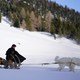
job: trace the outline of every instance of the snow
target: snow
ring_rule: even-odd
[[[59,72],[55,70],[57,69],[53,68],[55,69],[51,68],[47,68],[39,67],[32,67],[29,66],[25,67],[20,67],[22,68],[18,70],[14,69],[5,69],[7,70],[3,69],[0,69],[0,79],[3,80],[79,80],[80,78],[80,71],[72,72],[67,71],[67,70]]]
[[[54,39],[54,37],[50,36],[50,34],[49,33],[35,32],[35,31],[33,32],[26,30],[21,29],[12,27],[10,27],[10,23],[6,17],[2,17],[2,22],[0,24],[0,56],[4,58],[5,58],[5,54],[7,49],[10,47],[11,47],[12,44],[16,44],[17,45],[16,50],[21,54],[26,57],[26,60],[21,64],[25,64],[23,65],[22,65],[20,69],[16,70],[17,69],[6,69],[0,68],[0,77],[1,75],[0,79],[3,80],[54,80],[52,79],[57,80],[79,80],[80,76],[80,72],[79,68],[76,67],[76,68],[75,72],[69,72],[67,68],[64,70],[60,72],[58,71],[57,70],[58,65],[53,64],[51,65],[40,65],[40,63],[50,63],[54,62],[54,58],[57,56],[64,57],[76,57],[80,58],[80,46],[76,44],[75,43],[75,42],[65,38],[64,37],[60,38]],[[34,64],[38,64],[39,65],[34,65]],[[25,65],[26,64],[28,65]]]

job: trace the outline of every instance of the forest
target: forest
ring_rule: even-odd
[[[0,21],[1,23],[1,19],[2,15],[7,17],[11,22],[11,25],[9,26],[14,26],[14,27],[26,29],[32,31],[40,31],[49,32],[53,35],[57,34],[61,37],[63,36],[67,38],[75,40],[79,45],[80,41],[80,14],[79,12],[74,10],[75,9],[69,9],[67,6],[63,7],[63,6],[56,3],[57,2],[53,2],[50,0],[0,0]]]

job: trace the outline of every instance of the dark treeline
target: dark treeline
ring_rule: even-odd
[[[74,10],[75,9],[70,9],[66,6],[64,7],[60,5],[59,6],[56,2],[52,2],[48,0],[0,0],[0,23],[1,21],[1,16],[2,14],[7,17],[8,17],[8,19],[12,22],[11,26],[12,25],[15,27],[19,27],[17,28],[21,27],[25,29],[31,30],[42,31],[50,32],[52,35],[57,34],[61,36],[64,36],[68,38],[76,40],[79,44],[80,42],[80,14],[79,12]]]

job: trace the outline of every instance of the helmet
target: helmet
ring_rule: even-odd
[[[15,43],[14,45],[13,43],[12,47],[16,47]]]

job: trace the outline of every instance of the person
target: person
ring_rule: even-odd
[[[10,48],[6,51],[6,55],[7,65],[4,67],[7,68],[10,66],[11,69],[13,66],[12,62],[13,63],[14,62],[14,58],[16,45],[14,44],[12,44],[11,48]]]
[[[7,67],[14,68],[19,68],[21,64],[25,59],[26,61],[26,58],[18,53],[19,52],[15,50],[16,46],[14,43],[11,47],[12,48],[9,48],[6,52],[6,60],[7,62],[5,68],[9,68]]]

